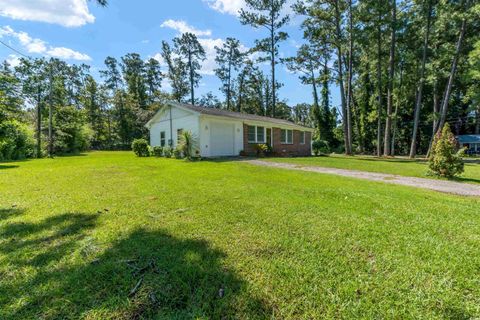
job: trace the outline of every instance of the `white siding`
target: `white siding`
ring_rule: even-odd
[[[169,108],[165,108],[165,112],[159,117],[155,121],[150,128],[150,145],[155,146],[160,146],[160,132],[164,131],[166,136],[166,145],[168,145],[168,141],[172,138],[173,147],[176,147],[177,143],[177,130],[182,129],[185,131],[190,131],[198,137],[199,131],[199,116],[190,112],[185,111],[174,107],[172,107],[172,130],[170,128],[170,115]],[[172,132],[172,137],[170,134],[171,130]]]
[[[243,122],[239,121],[222,119],[205,116],[200,116],[200,141],[201,157],[208,157],[212,156],[210,149],[211,149],[210,142],[211,135],[210,128],[216,124],[220,123],[227,124],[232,124],[234,127],[234,143],[232,156],[240,155],[239,153],[243,148]]]

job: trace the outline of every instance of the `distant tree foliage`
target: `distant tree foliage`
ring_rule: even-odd
[[[220,82],[221,99],[208,89],[198,94],[206,55],[202,40],[192,33],[184,33],[171,40],[161,42],[161,61],[132,52],[116,57],[106,57],[98,78],[86,64],[74,65],[55,58],[21,58],[14,68],[5,60],[0,66],[0,159],[50,156],[92,149],[130,149],[134,139],[148,139],[148,131],[144,125],[166,101],[170,100],[247,113],[286,119],[315,128],[313,139],[327,143],[330,150],[347,154],[366,153],[382,156],[434,154],[438,145],[437,138],[447,124],[454,135],[480,133],[480,2],[472,0],[404,0],[299,0],[289,9],[286,0],[246,0],[246,5],[238,14],[242,24],[267,31],[249,51],[237,38],[228,37],[216,49],[214,73]],[[299,84],[309,87],[312,95],[306,95],[303,102],[293,105],[286,99],[289,94],[280,90],[282,83],[276,73],[279,63],[298,76]],[[283,31],[293,13],[298,16],[304,40],[295,39],[298,51],[289,57],[282,57],[280,47],[289,36]],[[340,101],[336,105],[333,90],[338,90]],[[99,5],[108,5],[106,0],[96,0]],[[168,82],[168,88],[161,87]]]

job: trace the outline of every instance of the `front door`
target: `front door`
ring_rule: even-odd
[[[270,128],[266,128],[266,144],[271,147],[273,146],[272,135],[272,129]]]

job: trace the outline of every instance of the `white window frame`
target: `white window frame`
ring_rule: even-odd
[[[247,135],[248,143],[255,144],[262,144],[266,143],[266,128],[265,126],[247,125]],[[253,141],[249,139],[249,135],[248,131],[250,127],[254,127],[255,129],[255,140]],[[258,140],[258,129],[259,127],[263,128],[263,141]]]
[[[306,132],[304,131],[300,131],[300,144],[305,144],[306,134]]]
[[[178,128],[177,131],[177,145],[178,145],[180,141],[180,137],[182,134],[184,130],[183,128]]]
[[[281,129],[281,135],[280,139],[281,144],[293,144],[293,130],[291,129]],[[285,141],[282,141],[282,132],[285,131]],[[291,133],[291,139],[289,142],[288,136],[289,136],[288,134],[289,130]]]
[[[160,134],[160,146],[162,147],[166,146],[166,133],[165,131],[161,131]],[[162,139],[162,135],[163,133],[163,137]]]

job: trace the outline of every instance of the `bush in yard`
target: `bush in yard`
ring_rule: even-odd
[[[173,154],[176,159],[180,159],[184,158],[184,155],[181,147],[179,146],[178,146],[173,150]]]
[[[190,131],[183,131],[179,139],[179,143],[177,147],[181,152],[184,156],[190,159],[196,156],[196,151],[198,151],[198,144],[196,136]]]
[[[33,132],[25,125],[15,120],[9,120],[0,123],[0,160],[16,160],[34,156],[34,147]]]
[[[166,158],[171,158],[172,154],[172,148],[168,146],[166,147],[164,147],[163,150],[163,156]]]
[[[154,146],[153,149],[153,155],[156,157],[162,157],[163,155],[163,147],[158,146]]]
[[[315,156],[321,155],[325,155],[330,153],[330,149],[327,141],[321,140],[314,140],[312,144],[312,149]]]
[[[448,122],[439,133],[437,133],[433,142],[430,156],[428,160],[430,172],[435,175],[450,178],[463,173],[464,169],[464,164],[462,158],[465,149],[458,149],[458,143],[450,129]]]
[[[257,144],[255,145],[254,146],[254,150],[256,151],[256,155],[259,157],[264,157],[267,152],[269,149],[269,147],[265,144]]]
[[[150,155],[149,148],[147,141],[144,139],[134,139],[132,143],[132,149],[135,154],[139,157],[147,157]]]

